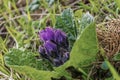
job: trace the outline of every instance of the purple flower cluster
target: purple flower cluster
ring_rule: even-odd
[[[66,62],[69,58],[69,45],[68,40],[66,34],[62,31],[58,29],[54,29],[50,27],[45,27],[47,28],[39,32],[39,36],[41,40],[43,43],[39,48],[39,52],[41,55],[43,57],[47,59],[51,62],[52,62],[53,65],[58,66],[59,66]]]

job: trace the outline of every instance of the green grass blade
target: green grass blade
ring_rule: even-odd
[[[110,63],[110,62],[106,60],[106,62],[112,74],[114,79],[116,80],[120,80],[120,76],[119,75],[114,68]]]

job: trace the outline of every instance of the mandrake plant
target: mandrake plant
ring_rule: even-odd
[[[96,58],[99,59],[97,55],[99,51],[99,46],[103,48],[107,57],[110,58],[112,57],[120,51],[119,48],[119,40],[120,36],[119,31],[119,25],[117,28],[116,24],[120,25],[119,24],[117,20],[113,21],[106,22],[103,26],[105,27],[98,26],[96,29],[96,27],[93,16],[88,13],[84,14],[79,23],[75,25],[75,20],[73,16],[73,11],[72,13],[71,9],[66,9],[68,10],[63,11],[62,15],[56,18],[56,26],[52,28],[50,27],[45,27],[47,28],[41,30],[38,35],[41,41],[41,45],[38,48],[39,51],[35,54],[34,55],[34,51],[30,51],[24,50],[14,49],[7,53],[4,58],[5,62],[5,64],[18,72],[23,74],[32,79],[33,80],[63,80],[62,77],[66,77],[65,78],[64,80],[72,80],[76,79],[83,80],[102,80],[106,79],[107,76],[104,74],[109,73],[110,73],[109,69],[114,71],[110,72],[114,72],[113,77],[117,73],[111,65],[106,59],[106,57],[102,60],[100,64],[98,64],[99,70],[96,66]],[[108,67],[107,66],[107,71],[101,69],[101,65],[104,61]],[[43,58],[47,59],[47,60],[53,64],[52,66],[47,63]],[[119,80],[119,76],[118,76],[113,79]],[[71,50],[69,50],[69,46],[73,46]],[[70,44],[67,42],[72,42],[72,44]],[[109,76],[110,78],[112,75]]]

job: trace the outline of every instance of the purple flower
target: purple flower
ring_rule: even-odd
[[[57,45],[50,41],[46,41],[46,43],[44,43],[44,46],[46,50],[46,53],[49,55],[53,55],[53,53],[57,53]]]
[[[42,41],[45,42],[48,40],[54,40],[54,29],[50,27],[47,27],[46,29],[39,32],[39,36]]]
[[[40,53],[42,57],[47,59],[51,62],[53,62],[51,63],[55,66],[59,66],[65,63],[69,58],[69,50],[68,52],[69,48],[68,50],[69,46],[67,36],[64,32],[58,29],[54,29],[50,27],[48,27],[43,30],[39,32],[39,36],[43,43],[44,42],[42,45],[42,46],[39,47],[39,53]]]
[[[55,42],[56,42],[61,46],[68,47],[68,42],[66,34],[60,30],[56,30],[55,35]]]

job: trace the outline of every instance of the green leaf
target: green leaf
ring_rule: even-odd
[[[88,12],[85,14],[84,14],[80,21],[80,34],[85,28],[86,27],[90,25],[90,24],[94,22],[94,17]]]
[[[35,53],[34,53],[30,51],[22,51],[18,49],[11,49],[4,57],[5,63],[8,65],[12,65],[25,66],[29,66],[35,68],[39,70],[54,70],[51,68],[51,64],[46,60],[40,59],[38,59],[34,56],[36,56]]]
[[[54,72],[49,71],[35,70],[37,69],[27,66],[22,66],[12,65],[9,67],[11,67],[17,71],[27,76],[33,80],[51,80],[51,77],[56,77],[57,75],[57,73],[53,71]]]
[[[22,51],[17,49],[13,49],[10,51],[4,56],[5,64],[10,67],[17,71],[18,72],[24,74],[29,77],[33,80],[51,80],[52,77],[57,78],[62,77],[60,76],[65,76],[65,77],[70,79],[71,78],[67,75],[70,75],[66,72],[62,73],[59,71],[59,72],[52,70],[54,71],[49,71],[48,67],[47,69],[48,63],[44,63],[46,62],[41,60],[35,58],[35,57],[34,53],[33,53],[29,51]],[[45,71],[46,70],[48,71]]]
[[[10,53],[8,53],[4,56],[5,62],[7,65],[14,65],[23,66],[27,65],[28,66],[35,67],[36,65],[36,59],[33,53],[28,51],[22,51],[18,49],[12,49],[12,50],[8,52]]]
[[[70,41],[70,43],[71,47],[75,41],[77,36],[77,32],[74,19],[73,11],[71,9],[67,9],[63,11],[61,15],[56,17],[56,22],[55,27],[58,28],[62,29],[65,33],[66,32],[68,37]]]
[[[106,62],[112,74],[114,79],[116,80],[120,80],[120,76],[119,75],[112,65],[111,65],[109,61],[106,60]]]
[[[98,41],[96,35],[96,27],[94,23],[92,23],[87,27],[86,27],[80,36],[76,41],[74,44],[74,45],[70,54],[71,58],[70,56],[70,64],[68,65],[74,65],[74,66],[79,68],[80,67],[81,67],[86,64],[88,65],[89,64],[94,61],[95,61],[97,53],[99,49],[98,48]]]
[[[80,10],[75,11],[74,15],[76,16],[74,17],[81,18],[83,13],[83,9],[78,9]]]

